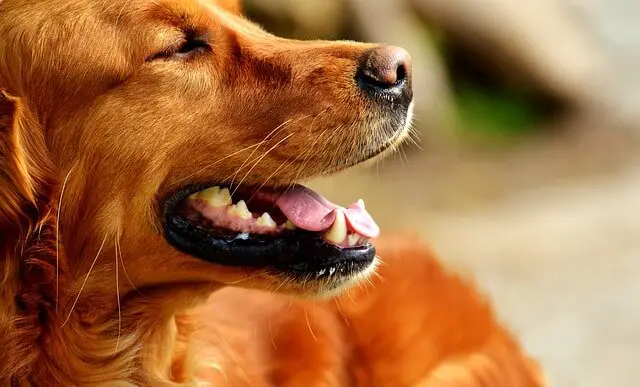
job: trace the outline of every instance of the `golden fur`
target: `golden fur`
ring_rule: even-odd
[[[237,1],[189,0],[0,0],[0,258],[2,262],[0,325],[0,386],[148,386],[195,385],[204,380],[215,386],[541,386],[535,366],[520,351],[512,337],[497,324],[487,304],[466,283],[443,272],[427,250],[412,239],[381,240],[381,279],[338,301],[299,301],[258,291],[264,289],[299,295],[321,294],[331,290],[328,284],[293,282],[263,270],[224,267],[191,258],[169,247],[162,236],[157,214],[160,200],[185,184],[234,179],[241,183],[281,185],[346,168],[372,155],[386,137],[380,116],[359,95],[351,79],[359,56],[374,45],[345,42],[301,42],[275,38],[237,15]],[[205,35],[214,48],[204,55],[176,60],[167,55],[190,33]]]

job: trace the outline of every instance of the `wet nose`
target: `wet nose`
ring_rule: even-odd
[[[402,48],[393,46],[383,46],[371,50],[365,53],[360,60],[359,66],[356,77],[359,87],[366,92],[393,98],[398,98],[411,91],[411,82],[412,60],[410,54]]]

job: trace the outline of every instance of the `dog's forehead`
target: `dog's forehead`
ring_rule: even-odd
[[[109,22],[118,24],[130,22],[138,23],[143,22],[155,22],[159,21],[177,24],[186,22],[197,23],[210,21],[222,8],[218,5],[217,1],[211,0],[118,0],[106,3],[102,1],[97,1],[98,6],[101,8],[100,12]]]
[[[16,23],[25,24],[28,20],[33,25],[45,27],[55,22],[64,22],[57,28],[80,26],[87,22],[92,22],[102,26],[107,25],[126,27],[131,23],[150,22],[164,22],[177,23],[188,21],[195,23],[209,21],[219,12],[224,9],[233,11],[240,7],[233,5],[235,0],[130,0],[0,0],[0,18],[12,19]]]
[[[134,64],[139,63],[155,49],[161,50],[169,38],[166,32],[204,23],[213,23],[217,12],[222,12],[215,1],[197,0],[0,0],[0,34],[4,38],[0,45],[6,53],[12,52],[11,60],[14,65],[8,70],[15,77],[23,73],[35,74],[42,77],[55,76],[61,83],[64,79],[84,85],[95,82],[116,82],[129,74]],[[66,90],[66,85],[55,85]],[[90,76],[93,80],[83,79]]]

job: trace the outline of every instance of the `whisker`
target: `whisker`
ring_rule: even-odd
[[[246,373],[239,360],[234,354],[234,351],[231,350],[231,346],[225,338],[224,335],[219,335],[219,339],[226,349],[225,353],[226,352],[229,356],[232,362],[234,362],[237,369],[240,373],[242,378],[244,379],[247,384],[251,384],[247,374]]]
[[[330,129],[327,127],[317,136],[314,139],[313,143],[307,149],[304,153],[300,153],[291,163],[293,166],[302,157],[302,165],[297,168],[296,176],[280,196],[281,197],[285,196],[299,179],[300,175],[308,163],[309,159],[307,156],[314,150],[316,145],[320,139],[324,137],[325,133]],[[311,123],[310,129],[313,129],[313,126],[317,118],[327,111],[327,108],[317,115]]]
[[[247,277],[245,277],[239,280],[227,283],[229,285],[237,285],[242,283],[262,276],[262,274],[257,274]]]
[[[296,161],[300,159],[304,155],[308,154],[313,148],[313,146],[307,149],[304,153],[300,153],[293,161],[286,162],[288,161],[283,162],[262,184],[254,193],[252,197],[281,169],[285,164],[295,165]],[[327,111],[329,109],[325,109],[316,115],[310,124],[310,128],[312,128],[317,118]],[[291,187],[294,183],[290,183],[285,191],[285,195]],[[300,118],[299,121],[308,118],[312,115],[310,114]]]
[[[389,264],[383,260],[380,256],[376,256],[376,259],[377,257],[379,264],[378,262],[378,267],[383,267],[381,266],[388,267],[389,267]]]
[[[255,149],[237,170],[235,173],[225,179],[224,181],[231,179],[230,188],[232,187],[236,177],[240,172],[247,164],[255,152]],[[295,121],[292,119],[286,121],[271,132],[267,136],[263,142],[266,142],[266,140],[271,138],[278,134],[287,127],[286,125]],[[297,121],[301,121],[311,116],[311,113],[306,115],[295,119]],[[256,166],[254,165],[252,169]]]
[[[281,280],[277,287],[275,287],[272,291],[272,293],[279,293],[280,289],[284,286],[289,284],[291,282],[290,280],[285,278]]]
[[[260,143],[261,145],[269,141],[271,137],[281,130],[289,123],[294,119],[288,119],[279,125],[269,133],[265,137]],[[231,188],[235,179],[240,172],[249,161],[253,155],[261,146],[256,147],[240,166],[233,175],[230,185]]]
[[[253,165],[247,172],[242,179],[237,185],[235,189],[233,190],[232,195],[234,194],[244,181],[259,163],[272,151],[292,136],[298,132],[292,132],[279,141],[263,154]]]
[[[248,150],[261,145],[264,142],[260,142],[255,144],[254,144],[227,155],[216,161],[210,164],[209,164],[195,172],[189,175],[184,178],[177,181],[177,183],[180,183],[191,178],[196,175],[209,168],[221,162]]]
[[[372,276],[376,278],[382,282],[383,283],[387,282],[386,281],[384,277],[380,274],[378,272],[374,271],[372,274]],[[373,285],[373,279],[370,279],[370,280]]]
[[[338,302],[335,304],[341,316],[343,321],[347,327],[350,327],[350,322],[346,313],[343,308],[342,303]],[[349,292],[348,290],[347,293]]]
[[[315,342],[318,342],[318,339],[313,330],[308,316],[308,311],[305,307],[305,317],[308,329],[312,336]]]
[[[285,161],[281,163],[279,167],[274,170],[264,181],[254,192],[251,196],[250,195],[249,201],[254,198],[254,197],[268,182],[272,177],[276,174],[286,165],[292,164],[289,162]]]
[[[269,333],[272,346],[273,349],[277,351],[278,349],[277,345],[275,341],[275,336],[273,330],[273,319],[271,316],[269,319],[268,325],[269,323]]]
[[[352,303],[354,305],[358,304],[357,303],[355,299],[353,298],[353,294],[351,292],[347,292],[346,295]]]
[[[118,334],[117,338],[115,351],[114,356],[116,355],[119,349],[121,334],[122,317],[121,314],[121,306],[119,286],[119,274],[118,251],[116,244],[115,253],[115,267],[116,287],[116,291],[118,311]],[[115,240],[117,244],[117,235]]]
[[[63,195],[69,178],[76,165],[75,163],[69,171],[64,179],[61,191],[57,210],[56,225],[56,304],[56,312],[58,312],[59,300],[59,269],[60,265],[59,248],[59,225],[61,213]]]
[[[65,326],[69,320],[76,305],[86,284],[89,277],[98,259],[106,241],[107,235],[105,236],[96,255],[96,256],[91,265],[88,272],[76,297],[69,313],[63,324],[62,323],[61,328]]]
[[[146,297],[142,292],[138,290],[132,281],[128,274],[126,267],[125,267],[119,239],[118,237],[116,240],[116,247],[118,251],[120,259],[120,263],[123,269],[123,271],[127,280],[131,285],[134,290],[135,291],[139,294],[144,297]]]

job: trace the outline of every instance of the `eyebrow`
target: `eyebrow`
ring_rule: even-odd
[[[201,4],[196,1],[159,0],[159,1],[147,2],[135,11],[143,20],[160,22],[170,26],[184,30],[193,31],[197,31],[201,29],[203,24],[210,24],[214,22],[203,9]]]

